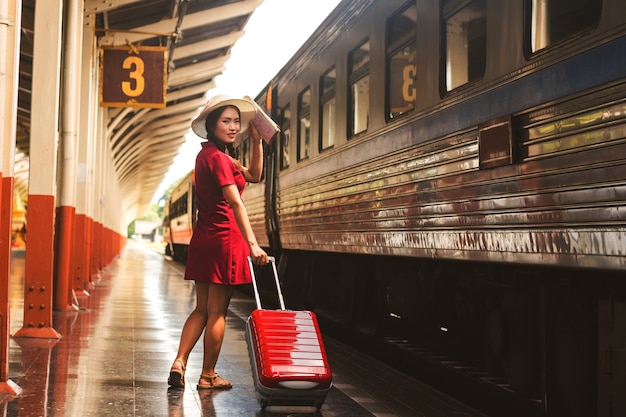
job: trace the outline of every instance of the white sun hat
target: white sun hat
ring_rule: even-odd
[[[194,133],[203,138],[207,138],[208,134],[206,127],[206,119],[211,112],[220,107],[230,105],[237,107],[240,113],[240,120],[241,128],[240,133],[244,131],[248,128],[249,121],[253,119],[256,114],[256,110],[253,104],[244,99],[238,99],[223,95],[216,95],[208,100],[207,104],[203,108],[198,116],[192,121],[191,126]]]

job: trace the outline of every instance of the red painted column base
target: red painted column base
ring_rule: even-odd
[[[56,219],[55,223],[56,231],[55,235],[56,261],[56,279],[54,283],[54,309],[58,311],[75,311],[79,309],[78,305],[73,303],[76,301],[74,298],[71,266],[72,258],[72,247],[74,242],[75,208],[70,206],[60,206],[56,208]]]
[[[55,213],[54,196],[28,194],[28,246],[25,259],[24,294],[24,306],[23,327],[13,337],[20,337],[59,339],[61,335],[52,328],[53,279],[54,263],[54,217]]]
[[[10,326],[9,311],[10,273],[12,220],[13,198],[13,177],[2,177],[0,172],[0,215],[0,281],[2,284],[0,287],[0,393],[6,394],[14,396],[19,395],[21,391],[20,387],[10,380],[8,375],[9,361],[9,343],[10,335],[9,330]]]
[[[12,336],[15,338],[25,337],[36,338],[61,339],[61,335],[57,331],[51,327],[44,327],[40,328],[30,327],[24,327],[18,331]]]

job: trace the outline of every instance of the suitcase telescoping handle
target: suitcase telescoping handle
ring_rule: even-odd
[[[276,266],[275,258],[273,256],[269,256],[268,259],[273,271],[274,279],[280,305],[281,310],[286,310],[283,297],[279,281],[278,274]],[[250,256],[247,257],[251,273],[253,286],[257,308],[260,309],[262,308],[260,297],[253,264]]]

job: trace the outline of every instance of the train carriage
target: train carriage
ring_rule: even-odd
[[[194,171],[191,171],[173,188],[169,198],[164,207],[164,212],[163,231],[165,246],[165,254],[180,262],[186,262],[189,243],[196,223],[196,218],[197,202],[195,196]]]
[[[612,416],[626,413],[625,387],[626,273],[626,18],[621,0],[533,0],[515,1],[471,0],[406,1],[343,0],[256,99],[280,124],[281,133],[266,149],[264,181],[248,185],[244,194],[256,234],[270,251],[278,256],[288,306],[302,307],[375,338],[416,342],[447,351],[464,368],[475,370],[477,382],[498,381],[494,388],[511,394],[537,416]],[[248,153],[244,137],[237,147],[244,162]]]

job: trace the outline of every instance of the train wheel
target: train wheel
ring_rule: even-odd
[[[356,262],[351,257],[341,258],[339,265],[339,272],[335,281],[336,285],[334,289],[337,296],[335,303],[337,312],[342,322],[350,326],[359,326],[361,321],[359,315],[355,313],[358,300],[355,292],[358,278],[359,275]]]
[[[290,308],[295,309],[300,309],[315,310],[316,305],[313,295],[313,282],[312,271],[307,256],[299,252],[291,252],[285,251],[281,256],[281,265],[284,265],[285,270],[280,272],[280,276],[285,300]]]
[[[596,394],[596,369],[597,365],[596,340],[596,300],[573,294],[564,294],[559,300],[554,319],[554,329],[548,335],[551,339],[548,360],[548,398],[549,414],[564,415],[572,417],[590,416],[595,414]]]
[[[502,320],[501,329],[503,336],[501,340],[501,346],[497,346],[500,342],[497,333],[494,347],[499,350],[502,363],[502,367],[509,382],[517,394],[526,398],[541,398],[540,367],[540,334],[538,330],[538,323],[540,322],[538,297],[530,294],[508,292],[503,298],[501,316],[498,320]]]
[[[364,333],[371,336],[384,336],[388,327],[389,314],[388,299],[387,295],[388,291],[386,280],[378,278],[376,272],[377,270],[376,265],[361,262],[357,270],[357,278],[354,283],[354,310],[352,314],[354,315],[354,320]]]

